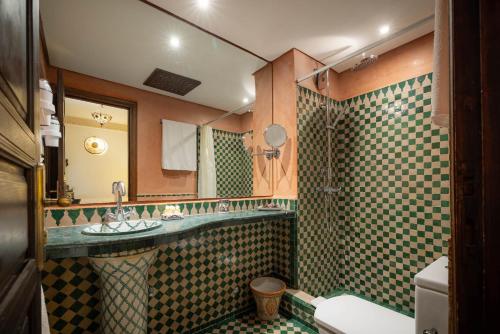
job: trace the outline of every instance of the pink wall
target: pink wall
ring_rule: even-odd
[[[64,77],[65,86],[98,94],[136,102],[138,107],[137,113],[138,129],[138,194],[195,193],[197,188],[196,172],[172,171],[161,170],[161,132],[160,119],[167,119],[195,124],[201,124],[222,115],[224,111],[150,92],[74,72],[64,70]],[[237,132],[246,131],[249,125],[248,116],[242,121],[243,116],[233,115],[217,122],[215,127],[223,130]],[[56,82],[55,68],[50,68],[48,71],[49,81]]]
[[[296,117],[296,99],[295,70],[294,58],[295,50],[291,50],[273,61],[273,123],[282,125],[287,131],[288,140],[285,145],[281,148],[281,156],[277,159],[273,159],[273,196],[280,197],[296,198],[297,194],[297,140]]]
[[[273,122],[273,64],[268,64],[254,73],[256,94],[255,104],[252,121],[253,135],[253,141],[254,153],[262,153],[262,150],[267,148],[264,138],[264,129]],[[261,155],[253,156],[253,192],[254,196],[267,196],[272,195],[273,191],[272,186],[272,163]]]
[[[336,92],[337,98],[341,100],[359,95],[398,82],[427,73],[432,72],[433,52],[433,32],[379,56],[377,62],[361,70],[357,71],[346,70],[338,75],[338,83],[334,91]]]

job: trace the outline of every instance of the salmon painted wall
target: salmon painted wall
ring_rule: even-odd
[[[251,130],[253,130],[253,114],[252,112],[248,112],[239,116],[240,126],[240,132],[247,132]],[[214,126],[217,127],[219,126],[215,123]]]
[[[361,70],[357,71],[346,70],[338,75],[338,83],[334,89],[336,97],[331,97],[342,100],[384,87],[397,82],[428,73],[432,71],[433,55],[433,32],[379,56],[377,62]]]
[[[285,145],[280,148],[281,152],[281,156],[277,159],[273,159],[273,195],[277,197],[292,198],[296,198],[297,194],[297,145],[296,112],[296,94],[295,75],[294,50],[291,50],[273,61],[273,123],[280,124],[286,129],[288,138]]]
[[[268,64],[254,73],[256,97],[252,120],[253,124],[253,141],[254,153],[260,153],[268,147],[264,140],[264,129],[273,122],[273,68],[272,64]],[[253,156],[253,194],[256,196],[265,196],[272,195],[273,191],[272,186],[272,163],[261,155]]]
[[[137,113],[138,149],[138,194],[153,194],[196,193],[197,187],[196,172],[172,171],[161,170],[161,131],[160,120],[165,119],[196,124],[202,124],[222,115],[224,111],[150,92],[70,71],[64,70],[64,86],[85,91],[136,102],[138,108]],[[217,122],[214,127],[218,129],[235,132],[240,132],[248,130],[249,124],[248,116],[243,117],[238,115],[233,115]],[[56,82],[56,72],[54,68],[48,67],[47,72],[49,81]]]

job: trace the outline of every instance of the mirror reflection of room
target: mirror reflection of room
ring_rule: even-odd
[[[272,195],[272,162],[257,154],[270,147],[263,140],[263,129],[272,123],[272,67],[268,61],[141,1],[130,0],[88,1],[42,0],[41,9],[48,63],[46,76],[52,91],[55,110],[51,120],[60,123],[63,133],[59,148],[46,149],[47,181],[46,198],[61,205],[115,202],[111,189],[112,181],[123,181],[128,192],[123,201],[188,200],[214,198],[241,198]],[[133,104],[134,116],[130,118],[128,137],[122,131],[123,139],[128,138],[128,143],[119,145],[94,130],[76,135],[76,129],[81,129],[83,125],[74,123],[74,111],[75,97],[83,104],[86,96],[93,96],[88,102],[117,101],[119,105]],[[94,124],[107,133],[120,133],[115,127],[120,117],[112,115],[110,110],[103,110],[112,116],[108,124],[89,123],[91,113],[87,111],[87,124]],[[96,154],[86,152],[83,141],[88,138],[93,142],[88,145],[107,146],[107,151]],[[113,14],[117,5],[122,9],[119,17]],[[91,21],[93,29],[81,29]],[[252,139],[258,137],[255,148]],[[112,107],[103,102],[104,109]]]
[[[112,202],[115,198],[110,191],[110,186],[114,180],[123,180],[128,189],[128,110],[102,104],[66,97],[65,102],[65,171],[67,190],[72,199],[73,204],[103,202]],[[125,194],[124,200],[128,200]]]
[[[253,161],[252,156],[253,144],[251,139],[253,135],[252,124],[252,104],[235,112],[232,119],[228,125],[231,125],[231,130],[225,130],[217,127],[218,123],[222,123],[223,119],[216,119],[203,125],[199,129],[199,137],[198,196],[200,198],[233,197],[251,197],[253,190]]]

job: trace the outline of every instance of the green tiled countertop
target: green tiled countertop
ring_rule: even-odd
[[[80,232],[89,225],[78,225],[67,227],[49,228],[47,234],[47,243],[45,247],[45,258],[62,258],[91,256],[121,252],[129,250],[150,247],[194,236],[200,232],[210,229],[265,220],[288,219],[295,218],[295,211],[239,211],[235,212],[188,216],[181,220],[162,221],[162,227],[149,231],[133,234],[110,236],[99,236],[85,235]]]

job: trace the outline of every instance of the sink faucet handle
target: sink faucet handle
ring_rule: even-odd
[[[107,208],[105,213],[102,219],[103,223],[108,223],[116,220],[116,215],[112,212],[111,208]]]
[[[122,181],[116,181],[112,183],[112,193],[116,195],[118,194],[122,196],[124,196],[126,195],[126,191],[124,182]]]
[[[218,202],[218,209],[219,213],[225,213],[229,212],[230,202],[228,199],[220,199]]]

